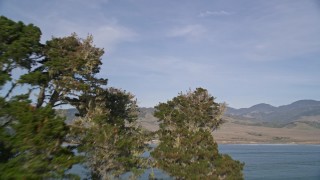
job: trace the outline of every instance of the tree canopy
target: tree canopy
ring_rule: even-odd
[[[40,179],[52,177],[65,177],[64,172],[71,167],[75,163],[80,161],[79,157],[75,157],[70,148],[61,146],[68,131],[68,127],[64,123],[64,119],[56,116],[54,110],[48,106],[36,109],[30,105],[28,101],[15,98],[9,101],[1,103],[0,112],[2,118],[6,118],[6,126],[1,127],[0,141],[4,148],[0,150],[0,170],[1,172],[0,179],[24,179]]]
[[[40,42],[41,32],[39,28],[31,24],[27,25],[21,22],[16,22],[0,15],[0,90],[4,91],[4,85],[9,87],[4,96],[0,98],[0,179],[56,179],[79,178],[75,175],[67,173],[73,165],[80,163],[88,168],[93,179],[114,179],[130,171],[134,179],[148,167],[148,159],[141,156],[149,148],[147,142],[151,137],[137,125],[138,110],[137,101],[132,94],[118,88],[108,87],[106,78],[98,78],[102,62],[103,49],[94,46],[93,37],[79,38],[75,33],[65,37],[54,37],[43,44]],[[216,143],[211,133],[222,124],[222,116],[224,105],[215,102],[213,97],[202,87],[195,90],[180,94],[166,103],[160,103],[156,108],[155,117],[159,118],[160,123],[160,130],[155,134],[159,137],[160,143],[151,154],[157,167],[167,171],[173,177],[184,179],[238,179],[242,177],[243,164],[226,155],[219,154]],[[77,116],[73,123],[66,125],[64,117],[60,117],[55,108],[64,104],[77,108]],[[18,86],[27,85],[29,91],[12,93]],[[14,77],[14,72],[24,70],[20,77]],[[69,145],[74,142],[77,147]],[[75,147],[79,153],[74,153]]]
[[[5,97],[0,97],[0,142],[1,146],[0,151],[0,170],[1,172],[0,179],[19,179],[23,178],[32,179],[37,179],[53,177],[65,177],[67,176],[63,173],[75,163],[79,161],[79,158],[74,156],[70,148],[61,146],[68,131],[68,127],[64,124],[64,119],[56,116],[54,110],[49,106],[40,107],[36,108],[32,105],[28,94],[21,94],[8,99],[8,94],[16,87],[17,83],[12,77],[14,70],[20,69],[31,71],[37,63],[37,60],[41,59],[43,46],[40,42],[41,32],[39,28],[31,24],[27,25],[21,22],[15,22],[1,15],[0,20],[0,88],[8,82],[12,82],[12,87]]]
[[[152,153],[158,167],[165,170],[174,177],[185,179],[241,179],[243,164],[237,161],[232,160],[231,156],[219,154],[217,144],[214,140],[211,132],[219,127],[222,123],[222,115],[224,108],[224,104],[220,104],[215,102],[213,97],[208,93],[206,89],[198,88],[194,91],[190,91],[185,94],[181,93],[176,97],[166,103],[161,103],[157,106],[154,115],[160,120],[160,129],[158,133],[160,143]]]
[[[12,74],[12,70],[18,67],[29,70],[32,66],[36,58],[38,57],[41,50],[41,44],[39,43],[40,39],[41,33],[40,29],[32,24],[26,25],[22,22],[15,22],[3,16],[0,16],[0,77],[0,87],[4,85],[7,81],[11,80]]]
[[[129,171],[138,172],[143,168],[144,159],[140,155],[146,150],[145,138],[141,130],[135,123],[138,112],[136,102],[133,95],[117,88],[107,87],[107,79],[97,77],[102,64],[101,60],[104,50],[94,46],[92,35],[84,39],[78,37],[75,33],[70,36],[59,38],[54,37],[44,44],[40,43],[41,30],[32,24],[26,25],[21,22],[15,22],[5,17],[0,16],[0,88],[7,84],[12,84],[5,97],[0,97],[0,179],[25,178],[29,179],[66,178],[72,176],[65,173],[76,163],[83,163],[91,170],[93,178],[111,178]],[[66,125],[63,118],[59,117],[53,108],[66,103],[76,108],[79,116],[73,125]],[[25,94],[8,96],[20,85],[28,85],[29,91]],[[76,156],[73,152],[73,147],[62,145],[70,140],[77,143],[78,149],[82,154]],[[11,75],[16,70],[24,69],[26,73],[14,80]],[[35,100],[29,95],[37,93]]]
[[[78,141],[79,145],[79,151],[86,153],[86,165],[91,169],[93,178],[104,179],[112,179],[126,172],[133,172],[133,176],[139,175],[146,166],[146,159],[141,157],[141,154],[147,150],[146,137],[141,128],[136,125],[137,116],[138,110],[134,96],[118,89],[110,88],[105,90],[102,97],[98,96],[97,99],[100,101],[92,103],[96,107],[90,107],[88,113],[83,117],[79,117],[72,126],[72,133]]]

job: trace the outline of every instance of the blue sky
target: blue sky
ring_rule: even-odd
[[[81,37],[85,37],[89,34],[93,35],[96,46],[106,49],[100,76],[109,79],[109,85],[127,90],[135,94],[140,106],[151,107],[161,102],[165,102],[181,92],[198,87],[206,88],[220,102],[225,102],[233,107],[248,107],[258,103],[268,103],[276,106],[290,103],[302,99],[311,99],[320,100],[320,2],[315,0],[198,0],[72,0],[0,0],[0,14],[14,20],[32,23],[41,28],[43,34],[42,41],[48,40],[53,36],[57,37],[66,36],[75,32]]]

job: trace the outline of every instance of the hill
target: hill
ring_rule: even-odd
[[[276,107],[264,103],[255,105],[249,108],[245,108],[237,109],[228,107],[226,112],[223,118],[225,122],[217,131],[213,132],[213,134],[218,143],[246,143],[244,144],[253,143],[253,144],[260,143],[269,143],[273,144],[276,143],[280,144],[285,143],[316,144],[320,144],[320,102],[311,100],[301,100],[288,105]],[[154,131],[158,129],[158,124],[157,119],[153,116],[154,108],[141,108],[140,110],[139,121],[141,125],[147,129]]]
[[[248,108],[235,109],[228,107],[225,116],[230,117],[234,119],[238,119],[240,124],[242,119],[247,123],[249,122],[253,124],[264,126],[273,127],[280,127],[291,126],[297,123],[297,122],[304,123],[320,128],[320,118],[319,120],[320,112],[320,101],[310,100],[300,100],[288,105],[285,105],[277,107],[272,106],[268,104],[258,104]]]
[[[154,108],[141,108],[139,109],[138,122],[139,124],[146,129],[150,131],[154,131],[158,130],[159,126],[158,119],[153,116],[153,114],[155,110]]]
[[[213,133],[216,140],[220,143],[300,143],[304,144],[305,143],[320,144],[320,101],[308,100],[301,100],[288,105],[276,107],[264,103],[255,105],[249,108],[245,108],[237,109],[228,107],[226,112],[223,118],[225,122],[218,130]],[[158,130],[159,126],[157,119],[153,115],[155,108],[139,108],[138,123],[147,130],[152,131]],[[70,109],[66,110],[58,110],[61,115],[67,116],[67,123],[71,123],[77,110],[74,109]]]

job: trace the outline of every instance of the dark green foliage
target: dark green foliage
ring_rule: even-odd
[[[26,25],[21,22],[15,22],[3,16],[0,16],[0,87],[6,83],[6,81],[11,80],[11,76],[12,70],[18,67],[25,69],[30,69],[34,62],[34,58],[37,57],[41,49],[40,40],[41,32],[39,28],[32,25],[33,24]]]
[[[111,125],[106,123],[102,125],[98,124],[89,128],[87,128],[85,133],[86,135],[84,139],[83,139],[79,148],[80,152],[86,152],[87,165],[89,166],[92,172],[92,177],[98,177],[101,179],[106,179],[118,176],[126,172],[132,171],[137,173],[139,168],[143,168],[145,163],[143,158],[139,156],[145,151],[144,138],[142,132],[138,129],[133,127],[121,128]]]
[[[66,141],[66,136],[78,143],[79,151],[86,154],[83,162],[91,169],[94,178],[107,178],[117,176],[131,170],[136,175],[144,165],[145,161],[140,155],[146,150],[145,137],[140,128],[135,123],[138,114],[136,102],[132,94],[113,88],[106,88],[107,79],[96,78],[96,74],[100,72],[101,57],[104,53],[103,49],[97,48],[93,45],[92,36],[89,36],[85,39],[78,38],[76,34],[61,38],[54,38],[41,45],[39,41],[41,33],[39,28],[29,25],[25,25],[21,22],[17,23],[1,16],[0,21],[0,88],[11,79],[11,74],[15,68],[25,69],[29,72],[22,75],[18,81],[13,83],[12,87],[4,98],[0,98],[0,179],[36,179],[59,178],[75,178],[64,174],[72,165],[80,162],[81,156],[74,156],[71,149],[67,147],[62,147],[62,143]],[[79,112],[79,119],[72,126],[72,132],[66,125],[63,118],[58,117],[53,108],[62,104],[67,104],[75,106]],[[9,99],[9,95],[18,84],[28,84],[31,88],[29,94],[22,94]],[[39,89],[35,107],[29,99],[30,92],[35,89]]]
[[[103,93],[95,97],[91,102],[85,117],[79,117],[72,127],[72,131],[79,143],[79,150],[86,153],[86,165],[92,170],[92,177],[103,179],[111,179],[131,170],[135,175],[138,175],[146,165],[146,160],[140,156],[147,148],[145,143],[146,139],[141,128],[137,127],[135,123],[137,116],[137,109],[136,102],[131,94],[113,88],[105,90]]]
[[[116,124],[122,127],[124,127],[126,121],[129,123],[135,122],[137,120],[138,112],[138,106],[136,105],[136,101],[134,100],[134,96],[129,93],[124,92],[118,89],[112,88],[108,88],[105,94],[106,104],[106,108],[111,110],[110,111],[108,123],[112,124]]]
[[[200,128],[202,129],[213,130],[217,129],[222,123],[222,119],[221,117],[224,110],[224,104],[219,104],[215,102],[213,97],[208,94],[207,90],[201,88],[197,88],[195,92],[189,92],[185,95],[181,94],[166,103],[161,103],[156,107],[155,117],[159,118],[162,123],[163,128],[176,128],[185,127],[191,130],[196,130]]]
[[[167,143],[160,143],[159,145],[152,154],[157,161],[159,167],[166,171],[175,177],[179,178],[188,179],[218,179],[224,177],[227,179],[242,179],[242,173],[241,173],[243,165],[237,161],[232,160],[228,155],[222,155],[218,153],[218,146],[214,140],[210,132],[201,130],[197,132],[181,131],[174,134],[170,133],[166,134],[162,141]],[[179,135],[179,145],[176,140]]]
[[[158,167],[163,169],[176,178],[189,179],[242,179],[242,172],[243,164],[237,161],[232,160],[229,156],[219,154],[217,145],[213,138],[211,131],[217,129],[222,123],[221,116],[225,105],[214,102],[214,99],[205,89],[199,88],[193,92],[189,92],[186,94],[181,94],[166,103],[161,103],[156,107],[155,116],[158,117],[161,123],[158,133],[160,143],[151,154],[155,159]]]
[[[78,161],[70,149],[62,147],[65,136],[68,132],[68,128],[65,124],[63,118],[56,117],[55,112],[51,106],[41,107],[33,107],[29,99],[29,94],[22,94],[15,96],[10,99],[8,95],[17,85],[13,80],[12,87],[4,98],[0,97],[0,173],[0,179],[42,179],[51,177],[58,178],[64,177],[64,172]],[[39,28],[32,25],[26,25],[21,22],[15,22],[1,15],[0,20],[0,87],[10,80],[15,69],[30,71],[35,68],[37,61],[42,58],[43,46],[39,43],[40,39],[41,33]],[[43,77],[41,73],[33,73],[29,78],[29,85],[33,86],[39,84],[38,82],[46,83],[47,79]],[[26,80],[18,80],[21,82]]]
[[[41,45],[39,41],[41,33],[39,29],[32,25],[25,25],[21,22],[17,23],[1,16],[0,21],[0,88],[11,79],[11,74],[15,68],[29,70],[16,82],[12,81],[13,85],[5,97],[0,99],[0,179],[50,179],[77,178],[72,175],[65,175],[66,171],[74,164],[82,162],[90,168],[93,178],[110,179],[117,177],[126,172],[131,171],[135,177],[146,167],[148,161],[140,156],[147,148],[145,142],[149,139],[136,123],[138,111],[134,96],[124,91],[114,88],[106,88],[107,79],[100,79],[95,76],[100,72],[101,57],[104,53],[103,49],[97,48],[93,45],[91,35],[84,39],[79,38],[74,34],[70,36],[61,38],[54,38]],[[211,132],[219,127],[222,122],[221,117],[224,105],[215,103],[213,97],[209,95],[205,89],[199,88],[192,92],[181,94],[172,100],[158,105],[155,115],[162,122],[158,135],[161,142],[153,153],[157,166],[169,172],[173,177],[188,179],[233,179],[242,178],[242,164],[233,160],[228,156],[219,154]],[[69,126],[64,123],[64,119],[57,116],[53,108],[62,104],[68,104],[76,107],[79,113],[76,122]],[[12,97],[8,96],[18,83],[30,85],[31,89],[28,94],[23,94]],[[71,148],[61,146],[67,139],[78,144],[78,149],[82,156],[74,156]],[[35,105],[32,105],[29,95],[33,89],[39,89]]]
[[[1,117],[7,118],[7,122],[6,125],[1,127],[0,131],[1,142],[5,148],[1,150],[0,179],[5,179],[12,178],[19,179],[23,178],[32,179],[39,179],[51,177],[63,177],[65,171],[78,161],[74,156],[70,149],[61,146],[68,129],[64,123],[64,119],[55,116],[54,110],[50,107],[45,107],[37,109],[30,105],[28,101],[14,100],[4,103],[0,109]]]
[[[41,107],[45,102],[47,100],[50,105],[54,107],[61,104],[66,104],[70,103],[77,106],[83,101],[76,97],[79,96],[90,96],[95,95],[98,90],[101,86],[106,85],[107,81],[106,79],[99,79],[94,76],[100,71],[101,57],[104,53],[103,49],[97,48],[92,44],[92,36],[89,36],[85,39],[78,38],[76,34],[70,36],[62,38],[54,38],[46,42],[43,49],[43,58],[37,61],[38,67],[31,72],[22,76],[20,82],[21,83],[27,83],[39,88],[40,92],[37,101],[37,107]]]

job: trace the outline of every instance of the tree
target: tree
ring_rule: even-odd
[[[209,94],[206,89],[198,88],[194,92],[190,91],[185,94],[180,93],[179,95],[166,103],[160,103],[157,107],[156,105],[155,117],[159,118],[160,123],[160,129],[158,133],[160,143],[152,153],[158,167],[166,171],[173,176],[177,178],[188,179],[242,179],[242,172],[243,164],[237,161],[232,160],[232,158],[227,155],[223,155],[219,154],[217,144],[214,140],[211,132],[219,127],[222,123],[222,116],[224,108],[224,104],[219,104],[215,102],[213,97]]]
[[[142,158],[141,154],[145,151],[147,147],[145,143],[146,138],[141,129],[142,128],[136,126],[135,122],[137,118],[138,110],[134,96],[118,89],[112,88],[108,88],[98,96],[94,97],[89,105],[92,106],[85,108],[89,110],[84,117],[80,117],[76,121],[72,128],[75,138],[72,139],[78,139],[79,145],[79,151],[85,153],[85,163],[92,171],[91,175],[93,178],[104,179],[113,179],[126,172],[132,171],[134,176],[136,176],[143,172],[146,165],[146,159]]]
[[[142,158],[138,155],[143,153],[146,146],[140,129],[133,124],[136,119],[137,109],[136,104],[131,94],[114,88],[106,88],[107,79],[97,78],[96,74],[100,72],[101,58],[103,54],[103,50],[93,45],[92,36],[89,36],[85,39],[78,38],[76,34],[62,38],[54,38],[44,44],[43,59],[37,61],[38,66],[29,73],[22,76],[19,82],[29,84],[40,89],[37,101],[36,108],[40,108],[44,105],[54,107],[63,104],[68,104],[74,106],[78,111],[79,120],[72,128],[74,136],[72,139],[76,141],[79,145],[79,151],[86,153],[85,162],[92,171],[93,177],[100,177],[106,178],[110,176],[117,176],[129,170],[134,170],[142,167]]]
[[[15,22],[3,16],[0,16],[0,89],[8,81],[12,81],[12,71],[17,68],[21,68],[23,69],[30,70],[35,61],[36,58],[38,58],[41,48],[40,40],[41,32],[39,28],[31,24],[27,25],[21,22]]]
[[[114,177],[131,170],[136,175],[144,166],[145,160],[140,155],[146,150],[145,137],[141,130],[135,123],[137,116],[137,105],[133,95],[124,91],[114,88],[106,88],[107,79],[96,77],[100,70],[103,49],[98,48],[93,45],[93,39],[91,35],[84,39],[80,38],[75,34],[61,38],[53,38],[44,44],[39,43],[41,33],[39,29],[32,25],[25,25],[21,22],[17,23],[4,17],[0,17],[0,72],[0,87],[12,80],[11,76],[15,68],[28,70],[13,85],[5,97],[0,97],[0,169],[1,173],[0,179],[25,178],[29,179],[62,178],[66,177],[65,173],[74,163],[85,162],[91,170],[93,177],[103,178]],[[63,104],[68,104],[78,108],[78,121],[70,126],[65,125],[63,118],[59,118],[53,108]],[[68,136],[78,143],[78,148],[85,156],[75,156],[72,152],[72,148],[61,146]],[[10,98],[8,94],[16,87],[17,83],[29,85],[30,89],[28,94],[21,94]],[[32,91],[38,93],[35,104],[31,101],[29,96]]]
[[[54,111],[50,106],[42,107],[37,109],[30,105],[30,101],[16,97],[9,101],[2,104],[0,111],[1,117],[7,119],[6,125],[0,129],[0,137],[2,145],[5,149],[1,150],[0,172],[0,179],[19,179],[23,178],[30,179],[40,179],[52,177],[58,178],[65,177],[65,171],[69,169],[75,163],[79,161],[79,157],[75,157],[71,150],[67,147],[63,147],[62,144],[69,128],[64,124],[64,119],[56,116]]]
[[[101,57],[104,53],[103,49],[97,48],[92,44],[93,40],[92,36],[89,36],[85,39],[78,38],[75,33],[70,36],[62,38],[54,38],[46,42],[43,51],[43,58],[37,61],[38,66],[29,73],[21,77],[20,83],[27,83],[39,88],[40,90],[37,100],[37,108],[41,107],[45,102],[53,107],[63,104],[71,104],[79,106],[80,101],[77,97],[86,95],[89,96],[97,91],[103,86],[107,84],[107,79],[97,78],[94,76],[100,71]]]
[[[56,116],[54,109],[50,105],[44,106],[34,107],[29,99],[29,94],[21,94],[10,98],[9,95],[16,85],[23,80],[18,81],[12,83],[13,85],[5,97],[0,97],[0,172],[0,179],[20,179],[24,178],[29,179],[59,178],[66,177],[65,173],[74,163],[79,162],[79,157],[75,157],[70,148],[61,146],[69,129],[64,122],[64,119]],[[0,22],[0,88],[9,81],[12,81],[12,75],[15,69],[26,70],[29,72],[37,66],[37,62],[43,58],[43,45],[39,44],[41,32],[39,28],[32,25],[26,25],[21,22],[15,22],[1,15]],[[34,82],[44,80],[35,77]],[[30,82],[31,87],[36,84]]]

